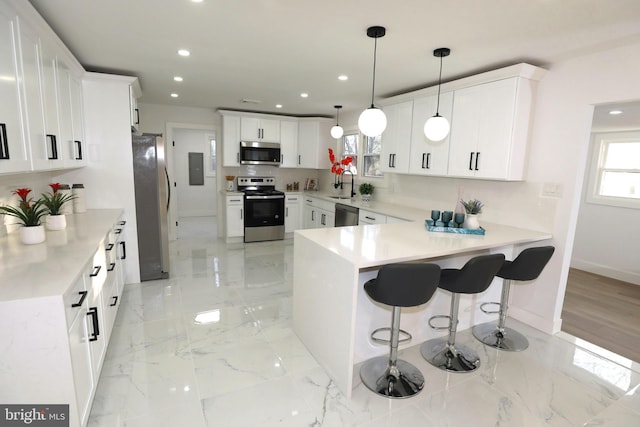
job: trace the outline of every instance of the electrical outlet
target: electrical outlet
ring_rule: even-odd
[[[561,183],[547,182],[543,183],[541,195],[544,197],[551,197],[558,198],[562,197],[563,187]]]

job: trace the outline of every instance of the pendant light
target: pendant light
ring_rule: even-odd
[[[336,121],[336,125],[331,128],[330,132],[331,136],[335,139],[338,139],[342,137],[344,132],[343,128],[339,125],[339,111],[342,107],[341,105],[337,105],[333,107],[336,108],[337,112]]]
[[[439,115],[439,106],[442,71],[442,58],[450,55],[450,48],[438,48],[433,51],[433,55],[440,58],[440,72],[438,84],[437,109],[435,115],[427,120],[424,126],[424,133],[427,138],[433,141],[440,141],[447,137],[450,130],[450,126],[449,122],[446,118]]]
[[[387,123],[386,117],[383,111],[374,106],[375,79],[377,44],[377,39],[383,37],[386,33],[386,28],[379,26],[373,26],[368,28],[366,33],[369,38],[374,38],[374,51],[373,74],[373,80],[371,106],[362,112],[359,117],[358,124],[360,131],[367,136],[374,137],[382,134],[386,127]]]

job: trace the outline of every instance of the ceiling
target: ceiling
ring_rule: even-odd
[[[334,115],[336,103],[344,106],[343,112],[362,110],[371,103],[374,40],[366,36],[367,27],[378,24],[387,28],[386,36],[377,40],[376,100],[412,90],[437,84],[440,61],[431,54],[435,48],[449,47],[453,53],[443,60],[443,82],[520,62],[546,67],[557,61],[640,41],[640,0],[458,0],[454,1],[416,0],[332,0],[312,1],[290,0],[205,0],[201,3],[185,0],[29,0],[87,70],[138,76],[143,92],[140,102],[195,107],[236,109],[294,115]],[[191,56],[184,58],[177,55],[178,49],[189,49]],[[174,75],[184,77],[183,83],[173,82]],[[349,76],[347,81],[338,81],[340,73]],[[300,97],[301,91],[310,94],[306,100]],[[260,101],[256,103],[242,103],[243,99]],[[177,93],[179,98],[171,98],[169,93]]]

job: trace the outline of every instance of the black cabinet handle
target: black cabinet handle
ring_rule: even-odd
[[[6,128],[6,124],[4,123],[0,123],[0,159],[5,160],[6,160],[10,159],[8,146],[8,142]]]
[[[122,250],[122,257],[119,259],[126,259],[126,242],[122,241],[124,242],[120,242],[120,243]]]
[[[478,164],[480,153],[478,152],[476,152],[475,167],[476,172],[478,169],[479,171],[478,167]]]
[[[365,216],[366,219],[374,221],[377,219],[374,217]]]
[[[114,270],[116,265],[116,263],[110,263],[108,268],[107,269],[108,272],[110,272]]]
[[[82,148],[82,142],[77,140],[73,142],[76,144],[77,148],[77,155],[75,159],[76,160],[81,160],[83,159]]]
[[[81,296],[80,300],[76,303],[72,304],[71,307],[80,307],[83,303],[87,296],[88,292],[89,291],[78,291],[79,295],[81,295]]]
[[[126,225],[126,220],[122,220],[124,221],[121,221],[117,224],[122,226]]]
[[[120,228],[116,229],[114,231],[115,234],[120,234],[122,233],[122,229]]]
[[[94,267],[91,274],[90,273],[90,277],[96,277],[99,273],[101,269],[101,266],[94,266]]]
[[[285,207],[285,216],[288,217],[289,216],[288,213],[288,207]]]
[[[106,247],[105,250],[107,251],[111,251],[113,249],[114,245],[113,243],[109,243]]]
[[[134,124],[139,124],[140,122],[139,113],[139,109],[137,108],[134,109],[135,115],[135,120]]]
[[[91,316],[92,318],[93,331],[89,339],[89,341],[97,341],[98,337],[100,333],[99,331],[99,327],[98,312],[97,307],[91,307],[88,311],[87,315]]]
[[[421,166],[424,170],[426,167],[425,165],[426,153],[423,153],[422,158]]]
[[[283,154],[281,154],[281,158],[280,162],[283,163]]]
[[[390,168],[392,167],[392,163],[391,158],[392,160],[392,154],[389,154],[388,167]]]
[[[46,134],[46,139],[50,147],[50,154],[48,157],[49,160],[53,160],[58,159],[57,141],[56,136],[57,135],[50,134]]]
[[[427,153],[426,169],[430,169],[430,159],[431,153]]]
[[[112,307],[116,306],[117,305],[118,297],[119,296],[113,296],[113,302],[109,305]]]
[[[301,163],[301,155],[298,155],[298,165],[302,164]]]
[[[470,153],[469,164],[469,170],[474,170],[472,169],[473,157],[473,152]]]

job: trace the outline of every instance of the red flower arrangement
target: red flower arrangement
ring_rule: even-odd
[[[41,218],[47,214],[47,210],[43,205],[43,201],[40,199],[34,201],[29,195],[32,190],[29,188],[19,188],[11,192],[19,197],[19,203],[17,208],[9,205],[4,206],[0,206],[0,212],[16,218],[21,221],[24,226],[28,227],[41,225]]]
[[[69,194],[64,194],[58,190],[62,187],[60,183],[53,183],[49,184],[53,192],[42,194],[42,203],[47,207],[49,215],[60,215],[64,204],[72,200],[77,196]]]
[[[328,151],[329,155],[329,159],[332,165],[331,172],[335,175],[334,180],[334,187],[337,188],[341,186],[341,183],[339,178],[345,171],[345,167],[349,166],[352,163],[353,159],[352,157],[348,156],[340,160],[337,160],[335,155],[333,149],[329,148]]]

